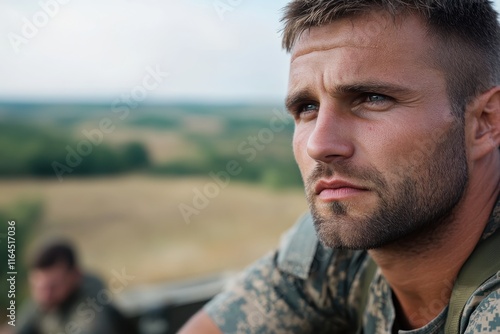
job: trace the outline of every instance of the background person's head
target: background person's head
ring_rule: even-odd
[[[67,300],[78,287],[81,281],[81,274],[77,264],[77,261],[74,249],[70,243],[65,241],[49,242],[36,251],[30,264],[29,280],[33,299],[43,310],[52,310],[57,308]]]

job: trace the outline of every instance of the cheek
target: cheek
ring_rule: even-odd
[[[398,132],[398,135],[385,140],[386,145],[378,145],[376,151],[380,152],[383,159],[377,159],[382,169],[386,170],[395,176],[403,176],[415,173],[425,172],[430,161],[436,158],[435,154],[438,143],[443,140],[444,136],[446,135],[446,131],[441,128],[422,128],[416,129],[406,128],[406,131]],[[378,144],[373,141],[372,145]]]
[[[297,132],[297,130],[295,130],[293,137],[292,143],[293,149],[293,151],[296,161],[299,157],[300,147],[300,143],[299,138]]]
[[[304,165],[308,160],[312,160],[307,153],[307,146],[308,136],[306,132],[302,127],[296,127],[294,132],[293,141],[293,152],[296,160],[301,170],[305,167]]]

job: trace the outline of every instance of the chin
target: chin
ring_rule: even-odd
[[[380,232],[380,226],[368,226],[374,222],[364,219],[357,219],[345,216],[337,216],[329,219],[319,218],[314,219],[315,228],[319,239],[324,246],[335,249],[366,250],[380,248],[394,241],[394,234]],[[377,234],[372,231],[379,231]]]

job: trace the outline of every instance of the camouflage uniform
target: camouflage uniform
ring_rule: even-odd
[[[224,333],[315,333],[356,333],[361,309],[361,283],[364,278],[369,257],[365,251],[335,250],[325,248],[317,240],[309,217],[305,217],[286,235],[279,250],[264,257],[250,267],[227,287],[226,291],[215,297],[204,309]],[[422,328],[410,331],[398,330],[390,286],[378,270],[371,282],[367,305],[363,315],[363,333],[399,333],[418,334],[443,333],[447,314],[447,307],[433,320]],[[479,287],[467,302],[460,325],[460,333],[500,333],[500,272]],[[482,241],[493,234],[500,226],[500,200],[497,203],[482,237]],[[421,314],[428,311],[438,312],[447,301],[438,296]]]
[[[32,303],[26,306],[20,316],[20,323],[17,327],[16,333],[23,334],[127,334],[134,333],[132,329],[129,329],[127,320],[109,303],[101,304],[95,302],[97,295],[106,288],[99,279],[93,276],[85,275],[82,286],[70,296],[66,302],[56,311],[52,312],[44,312]],[[92,306],[88,303],[92,298],[95,304]]]

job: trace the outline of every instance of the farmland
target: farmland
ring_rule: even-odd
[[[10,209],[24,201],[37,203],[41,212],[26,235],[25,253],[46,237],[63,236],[74,241],[80,250],[82,262],[87,267],[107,277],[113,269],[119,270],[123,268],[136,277],[133,284],[144,284],[176,280],[240,268],[277,246],[280,236],[306,208],[300,177],[291,152],[293,121],[275,106],[200,106],[192,105],[146,106],[133,111],[126,119],[119,119],[106,105],[28,105],[6,104],[0,106],[1,127],[0,140],[0,212],[12,216]],[[58,174],[53,162],[67,168]],[[182,214],[181,207],[193,209],[188,216]],[[237,167],[228,175],[226,167],[232,164]],[[223,176],[223,181],[214,179],[214,175]],[[107,128],[101,128],[106,118]]]
[[[190,203],[194,197],[192,189],[201,188],[211,180],[202,178],[159,178],[137,175],[95,179],[72,179],[62,183],[43,180],[1,181],[0,207],[8,206],[13,198],[32,197],[43,198],[44,210],[43,217],[36,231],[37,239],[49,236],[63,236],[74,240],[81,252],[84,265],[106,276],[113,269],[125,268],[137,277],[134,284],[183,279],[230,269],[241,268],[277,245],[280,236],[306,208],[303,194],[299,189],[287,190],[274,190],[244,183],[232,183],[220,192],[219,196],[211,199],[209,205],[187,224],[178,210],[179,203]]]

